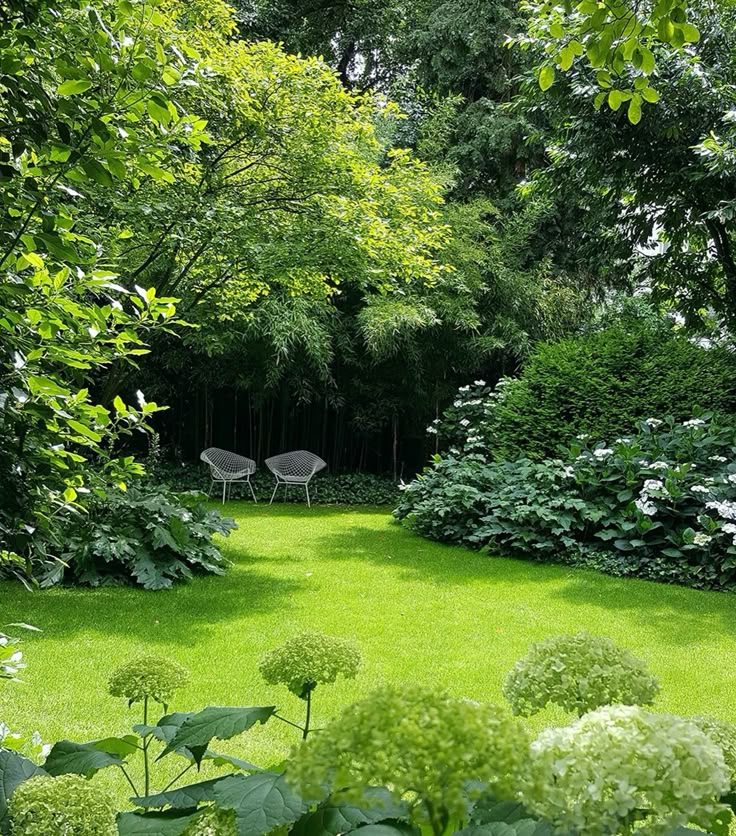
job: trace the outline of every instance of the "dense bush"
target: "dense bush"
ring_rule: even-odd
[[[517,379],[504,379],[493,393],[483,380],[461,389],[442,419],[428,429],[433,434],[438,432],[443,445],[464,444],[471,439],[498,458],[547,457],[559,455],[561,445],[569,445],[579,433],[587,433],[596,438],[613,438],[630,431],[638,422],[652,415],[671,415],[679,421],[705,410],[724,415],[736,413],[736,357],[728,348],[702,348],[685,338],[648,321],[615,324],[597,332],[538,346]]]
[[[96,586],[107,584],[134,583],[149,589],[164,589],[172,586],[174,582],[191,578],[196,573],[223,573],[225,563],[218,546],[212,541],[215,534],[226,536],[236,527],[233,520],[222,517],[218,511],[208,509],[204,503],[205,497],[199,492],[175,493],[161,487],[136,486],[125,491],[114,490],[91,504],[90,515],[78,518],[68,531],[64,563],[59,565],[42,580],[44,586],[63,580]]]
[[[580,435],[561,459],[494,462],[480,453],[452,454],[437,458],[424,474],[407,487],[394,514],[424,536],[505,554],[593,566],[617,575],[632,575],[701,588],[722,589],[736,587],[736,429],[705,416],[685,421],[646,419],[634,434],[604,444]]]
[[[398,485],[390,478],[367,473],[349,473],[341,474],[319,473],[309,485],[312,504],[340,505],[394,505],[399,497]],[[175,490],[200,490],[206,492],[210,489],[209,469],[197,463],[174,463],[166,461],[148,467],[148,482],[165,484]],[[270,500],[275,484],[274,476],[264,467],[259,467],[252,481],[258,502]],[[275,501],[297,503],[306,502],[304,489],[298,486],[287,489],[286,494],[282,486],[279,490]],[[231,497],[252,500],[247,485],[232,485]],[[213,499],[217,498],[218,488],[221,496],[222,485],[216,485],[212,492]]]

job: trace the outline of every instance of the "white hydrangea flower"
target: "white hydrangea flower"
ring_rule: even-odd
[[[695,545],[704,546],[708,545],[713,539],[710,535],[700,532],[695,535],[693,541]]]
[[[486,385],[486,381],[481,379],[474,381],[474,385],[479,386],[481,387]]]
[[[615,441],[616,444],[629,444],[631,441],[631,439],[627,437],[620,437],[622,438],[617,438]]]
[[[464,393],[469,391],[470,390],[470,386],[464,386],[459,388],[459,392],[463,392]]]
[[[571,466],[567,466],[563,469],[562,473],[565,478],[571,478],[575,476],[575,471],[573,467]]]
[[[715,501],[710,502],[706,503],[706,508],[715,510],[722,519],[736,520],[736,502],[724,501],[719,502]]]
[[[643,489],[643,493],[648,493],[652,491],[662,491],[665,487],[662,481],[657,479],[649,479],[644,482]]]
[[[729,482],[733,484],[736,483],[736,473],[730,473],[727,478]]]
[[[466,418],[462,418],[459,423],[463,426],[465,427],[469,426],[471,422]]]
[[[460,408],[463,404],[464,403],[460,400],[455,400],[453,404],[454,407],[456,408]]]
[[[705,421],[701,419],[691,419],[682,423],[684,427],[693,427],[705,425]]]
[[[576,440],[584,441],[591,437],[586,433],[583,433],[576,436]]]
[[[697,484],[691,487],[691,493],[707,494],[711,493],[711,489],[706,486]]]
[[[671,467],[667,462],[660,460],[653,462],[649,465],[650,469],[660,471],[667,470]]]
[[[593,451],[594,456],[598,458],[598,459],[602,459],[607,457],[613,454],[614,450],[610,448],[600,448]]]
[[[655,504],[651,502],[647,496],[643,495],[635,501],[635,505],[642,514],[646,516],[653,516],[657,513],[657,508]]]
[[[731,523],[727,523],[723,525],[721,529],[724,533],[732,535],[736,535],[736,524]]]
[[[709,461],[712,461],[721,463],[725,463],[727,460],[727,458],[723,456],[718,455],[714,455],[709,457]]]
[[[437,434],[438,432],[437,428],[433,426],[428,426],[425,431],[429,434]]]
[[[721,748],[691,721],[671,715],[651,713],[636,706],[612,705],[588,713],[570,726],[547,729],[531,744],[531,775],[524,792],[524,801],[531,811],[553,823],[559,831],[598,836],[632,832],[630,825],[639,811],[651,812],[651,818],[637,827],[636,834],[662,836],[690,823],[705,824],[724,808],[717,799],[730,787],[730,775]]]
[[[662,425],[663,421],[659,419],[655,418],[651,418],[647,419],[643,422],[651,428],[656,428]]]

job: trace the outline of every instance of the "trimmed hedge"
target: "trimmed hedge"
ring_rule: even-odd
[[[524,456],[539,458],[555,456],[582,432],[597,438],[612,438],[622,435],[650,416],[667,415],[681,421],[706,410],[720,416],[736,414],[736,355],[724,347],[706,348],[694,344],[684,336],[644,323],[617,324],[602,331],[538,346],[517,380],[508,380],[489,401],[488,390],[461,395],[438,428],[444,441],[458,443],[457,421],[464,417],[475,418],[464,408],[469,400],[471,412],[478,397],[483,398],[485,407],[472,423],[472,430],[496,458],[511,459]]]

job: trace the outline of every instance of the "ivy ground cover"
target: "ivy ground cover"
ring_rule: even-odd
[[[0,692],[0,712],[19,733],[38,730],[45,741],[90,739],[113,733],[124,734],[134,720],[121,701],[107,695],[107,679],[114,668],[139,651],[171,655],[192,671],[191,682],[177,696],[172,710],[193,710],[205,705],[277,704],[282,714],[298,716],[303,706],[286,689],[264,684],[256,664],[263,653],[306,628],[355,639],[362,649],[366,665],[355,681],[322,687],[315,697],[315,722],[318,726],[380,683],[443,685],[459,696],[499,702],[504,675],[533,642],[554,635],[582,630],[610,637],[646,661],[663,686],[655,709],[685,714],[705,714],[736,722],[736,703],[732,663],[736,650],[736,622],[733,595],[607,577],[590,571],[483,556],[465,549],[426,541],[392,523],[387,509],[307,508],[275,505],[270,507],[232,503],[225,509],[241,526],[223,546],[233,565],[224,577],[207,577],[162,593],[116,587],[94,590],[60,588],[31,594],[12,584],[0,585],[0,622],[31,621],[45,632],[26,641],[25,685]],[[231,744],[230,752],[267,767],[281,761],[295,740],[286,725],[253,732]],[[564,719],[550,712],[533,719],[536,727]],[[113,787],[124,798],[125,786]]]

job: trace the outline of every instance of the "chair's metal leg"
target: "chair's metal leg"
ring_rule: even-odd
[[[311,502],[308,487],[308,482],[305,483],[305,488],[308,505],[309,508],[311,508]]]
[[[228,482],[224,481],[223,482],[222,505],[223,504],[224,506],[226,499],[226,493],[227,483]]]
[[[248,479],[248,485],[250,489],[254,501],[257,505],[257,500],[252,483],[251,482],[249,477]]]
[[[277,480],[269,505],[272,504],[279,486],[279,482]]]
[[[211,480],[211,483],[208,492],[208,498],[210,498],[212,493],[213,488],[215,483],[214,480]]]

